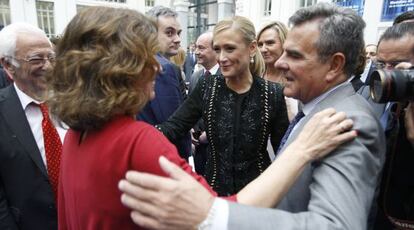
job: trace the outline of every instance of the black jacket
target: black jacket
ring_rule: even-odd
[[[14,87],[12,85],[8,87],[0,90],[0,229],[16,230],[17,229],[23,230],[44,229],[50,230],[57,229],[57,212],[53,193],[48,178],[47,172],[28,122]]]
[[[221,196],[232,194],[237,192],[266,169],[271,162],[266,149],[270,134],[273,146],[276,150],[289,124],[282,88],[279,84],[266,81],[255,76],[251,88],[247,93],[238,94],[227,87],[223,76],[213,75],[199,80],[196,87],[184,103],[168,121],[157,127],[171,140],[179,138],[182,133],[188,132],[200,118],[204,119],[209,144],[205,172],[205,177],[216,192]]]

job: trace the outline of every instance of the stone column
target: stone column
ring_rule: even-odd
[[[231,17],[234,15],[233,11],[233,7],[234,9],[235,7],[233,3],[233,0],[219,0],[217,1],[218,7],[218,21],[222,20],[223,19]]]
[[[176,12],[177,12],[178,16],[177,18],[180,24],[182,29],[181,36],[181,45],[185,51],[188,43],[187,38],[188,16],[189,8],[190,4],[188,0],[176,0],[173,5]]]

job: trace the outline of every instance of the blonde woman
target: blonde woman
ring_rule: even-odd
[[[209,145],[207,149],[207,159],[205,167],[205,177],[216,192],[222,196],[236,193],[247,184],[261,174],[272,163],[266,150],[269,136],[273,147],[277,149],[281,139],[289,124],[286,107],[281,85],[267,81],[260,77],[263,73],[265,65],[257,45],[255,29],[251,21],[244,17],[236,16],[231,19],[220,21],[215,27],[213,33],[213,49],[215,50],[222,75],[214,75],[201,79],[187,100],[168,121],[161,124],[157,127],[172,141],[179,138],[181,134],[189,131],[199,119],[203,118],[207,128],[206,132]]]

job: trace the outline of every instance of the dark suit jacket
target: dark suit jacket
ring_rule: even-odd
[[[203,76],[204,71],[203,69],[193,73],[191,77],[189,83],[190,81],[189,86],[189,95],[192,92],[197,84],[198,80]],[[217,75],[221,75],[221,72],[219,68],[216,73],[211,73]]]
[[[10,86],[10,82],[7,76],[6,75],[5,70],[4,72],[3,68],[0,68],[0,88],[4,88],[8,86],[9,84]]]
[[[197,62],[196,58],[193,59],[193,58],[190,52],[187,52],[186,57],[184,64],[184,71],[186,78],[185,76],[185,81],[188,82],[189,82],[192,75],[194,71],[194,67]]]
[[[158,53],[156,57],[162,67],[162,71],[156,76],[155,89],[155,98],[146,105],[140,112],[137,117],[139,119],[153,125],[159,124],[167,120],[181,104],[184,100],[180,87],[179,76],[175,70],[176,66]],[[191,140],[189,132],[185,137],[173,143],[177,148],[180,154],[183,158],[187,159],[191,150]]]
[[[0,229],[25,229],[29,230],[40,229],[57,229],[57,213],[52,190],[48,178],[46,169],[24,112],[14,87],[15,86],[11,85],[6,88],[0,90]]]

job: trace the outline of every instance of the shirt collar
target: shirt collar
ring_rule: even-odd
[[[17,83],[13,83],[15,89],[18,97],[21,103],[21,104],[24,111],[28,105],[33,102],[37,104],[38,104],[42,103],[32,98],[19,89],[19,87],[15,84]]]
[[[360,78],[362,82],[367,83],[369,83],[365,81],[367,80],[369,71],[373,63],[372,60],[369,60],[369,61],[368,65],[367,63],[364,69],[364,71],[361,76],[361,78]]]
[[[212,68],[208,70],[212,75],[216,74],[219,68],[219,64],[217,62],[217,64],[212,67]],[[206,69],[204,72],[207,71]]]
[[[327,97],[330,93],[334,91],[338,88],[343,85],[348,84],[348,81],[346,81],[339,84],[337,85],[321,95],[315,98],[311,101],[303,106],[303,112],[305,115],[305,116],[309,114],[316,106],[317,104]]]

